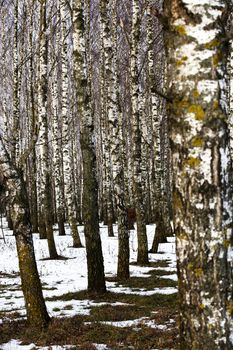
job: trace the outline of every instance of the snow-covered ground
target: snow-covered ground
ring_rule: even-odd
[[[68,227],[66,227],[67,236],[63,237],[58,236],[55,230],[55,239],[58,252],[61,255],[68,258],[67,260],[42,260],[48,257],[48,249],[46,240],[40,240],[38,234],[34,234],[34,243],[39,272],[43,286],[45,298],[64,295],[69,292],[78,292],[87,288],[87,278],[86,253],[84,248],[78,249],[72,248],[72,239]],[[6,221],[3,219],[3,225],[6,243],[0,238],[0,287],[1,291],[0,298],[0,311],[5,315],[0,318],[0,323],[14,314],[17,318],[25,317],[24,301],[20,286],[20,281],[18,263],[14,237],[11,231],[7,229]],[[150,262],[165,260],[169,262],[168,267],[159,268],[145,267],[130,265],[130,275],[136,277],[147,277],[152,269],[164,270],[170,274],[160,277],[176,280],[176,271],[175,238],[169,238],[169,243],[160,244],[159,249],[159,254],[150,254]],[[48,301],[47,299],[46,304],[50,315],[58,317],[71,316],[78,314],[88,315],[92,307],[97,305],[99,306],[108,303],[97,303],[91,300]],[[115,276],[117,271],[117,256],[118,248],[116,226],[114,227],[115,237],[109,238],[107,234],[107,230],[105,226],[101,225],[101,235],[106,277]],[[107,282],[107,289],[112,292],[121,293],[145,295],[151,295],[156,293],[163,294],[171,294],[177,292],[176,288],[170,287],[171,288],[136,289],[118,286],[116,282]],[[135,262],[137,253],[137,239],[135,231],[130,231],[130,258],[131,262]],[[145,318],[138,320],[132,320],[121,322],[114,326],[123,327],[128,322],[136,327],[140,322],[150,327],[161,327],[152,323]],[[21,347],[15,340],[5,345],[0,345],[0,349],[7,350],[13,350],[18,349],[29,350],[33,347],[27,346]],[[151,247],[155,229],[155,225],[148,225],[147,229],[149,248]],[[82,225],[79,230],[83,246],[85,243],[84,235]],[[118,305],[121,303],[116,303],[113,305]],[[57,346],[56,350],[61,349]]]

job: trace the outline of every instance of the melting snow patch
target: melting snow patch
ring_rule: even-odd
[[[108,283],[108,290],[114,293],[118,293],[129,294],[135,295],[148,296],[156,294],[161,294],[168,295],[177,293],[178,289],[173,287],[159,288],[155,288],[152,290],[147,290],[143,289],[133,290],[131,288],[125,287],[116,287],[113,285],[111,286],[110,287]]]
[[[117,321],[103,321],[99,323],[103,324],[108,325],[116,327],[121,328],[135,327],[140,325],[155,329],[162,330],[167,330],[171,324],[173,324],[175,321],[171,319],[170,321],[163,325],[159,324],[156,324],[155,320],[152,320],[147,317],[143,317],[138,319],[133,320]]]
[[[30,350],[36,347],[35,346],[34,344],[26,345],[20,345],[20,342],[16,340],[11,340],[10,342],[0,345],[0,349],[3,350]]]
[[[48,347],[39,347],[34,344],[26,345],[21,345],[21,343],[17,340],[12,339],[10,342],[0,345],[0,350],[31,350],[35,349],[40,350],[61,350],[68,349],[66,350],[72,349],[77,347],[73,345],[61,345],[63,346],[57,345],[52,345]],[[102,349],[104,350],[104,348]]]
[[[179,280],[178,279],[177,274],[172,274],[170,275],[160,276],[160,278],[165,279],[169,279],[175,281]]]
[[[93,345],[95,346],[97,350],[108,350],[108,348],[106,344],[98,344],[94,343]]]

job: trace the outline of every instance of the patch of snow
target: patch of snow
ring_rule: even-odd
[[[171,242],[169,243],[163,243],[159,244],[158,253],[164,252],[169,253],[175,254],[176,249],[175,244],[176,243],[171,243]]]
[[[20,343],[19,341],[14,339],[9,342],[1,345],[0,346],[0,350],[31,350],[35,349],[40,350],[64,350],[64,349],[68,350],[78,347],[74,345],[61,345],[63,346],[57,345],[52,345],[44,347],[41,347],[37,346],[34,344],[33,343],[28,345],[21,345],[21,341]]]
[[[107,287],[108,291],[110,291],[114,293],[124,294],[128,294],[144,296],[150,296],[155,294],[159,294],[168,295],[177,293],[178,289],[173,287],[159,288],[155,288],[151,290],[140,289],[134,290],[130,288],[126,287],[117,287],[113,284],[111,285],[110,286],[108,282]]]
[[[25,345],[20,345],[20,342],[16,340],[15,341],[14,339],[9,342],[1,345],[0,349],[3,350],[33,350],[31,349],[35,348],[35,344]]]
[[[108,350],[108,348],[106,344],[98,344],[94,343],[93,345],[95,346],[97,350]]]
[[[164,325],[158,324],[154,321],[156,320],[152,320],[147,317],[140,317],[142,318],[132,320],[120,321],[105,321],[99,322],[106,325],[110,325],[115,327],[122,328],[135,327],[139,325],[142,325],[150,328],[162,330],[167,330],[171,324],[172,325],[175,321],[174,320],[170,320]]]
[[[172,275],[168,275],[160,276],[160,278],[165,279],[169,279],[175,281],[179,280],[178,279],[177,274],[170,274]]]

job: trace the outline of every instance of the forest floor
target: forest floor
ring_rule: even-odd
[[[94,295],[86,292],[87,282],[86,254],[84,248],[72,249],[72,239],[67,226],[67,236],[59,237],[55,226],[55,238],[58,251],[61,256],[69,258],[65,260],[48,260],[48,250],[46,240],[40,240],[38,234],[33,235],[37,261],[47,307],[52,320],[47,331],[40,333],[36,330],[27,328],[23,296],[21,290],[15,242],[12,232],[7,229],[5,220],[3,221],[6,243],[0,238],[0,350],[23,350],[42,349],[53,350],[68,349],[91,350],[114,350],[118,349],[145,350],[173,350],[178,349],[177,304],[177,281],[176,268],[175,241],[173,237],[168,238],[168,243],[160,244],[158,254],[150,254],[150,262],[148,266],[140,266],[136,265],[137,246],[136,231],[130,231],[130,246],[131,258],[130,270],[131,278],[123,283],[116,280],[117,260],[117,234],[115,225],[115,237],[111,238],[107,236],[106,226],[101,225],[101,234],[104,257],[107,288],[107,293],[103,295]],[[148,225],[147,229],[149,248],[152,243],[155,225]],[[84,240],[83,227],[79,226],[79,232],[84,246]]]

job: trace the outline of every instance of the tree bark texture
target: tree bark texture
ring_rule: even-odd
[[[36,327],[43,328],[47,326],[50,319],[45,304],[42,292],[42,288],[37,268],[34,251],[30,220],[29,206],[26,188],[26,185],[23,179],[22,173],[14,171],[13,163],[9,161],[7,156],[2,155],[6,152],[2,151],[1,154],[1,160],[4,159],[4,163],[1,163],[0,171],[1,182],[5,183],[6,190],[8,190],[10,194],[11,215],[16,242],[19,264],[20,273],[27,317],[28,322],[30,327]]]
[[[179,292],[181,307],[180,327],[181,335],[181,350],[233,349],[229,339],[230,321],[232,314],[232,305],[230,267],[228,260],[228,252],[232,230],[232,195],[229,184],[231,171],[229,140],[229,132],[227,123],[226,78],[226,68],[227,48],[225,44],[223,26],[227,19],[226,2],[222,0],[211,1],[206,0],[198,1],[187,0],[183,1],[174,0],[163,3],[169,27],[166,36],[166,45],[168,56],[168,74],[170,95],[173,101],[168,107],[170,135],[172,151],[173,173],[173,199],[177,249],[179,284]]]
[[[90,73],[88,55],[88,51],[86,48],[84,38],[88,38],[89,30],[89,21],[87,16],[85,19],[84,10],[84,2],[81,0],[74,1],[74,48],[75,74],[77,94],[78,110],[81,123],[81,146],[83,165],[83,209],[84,231],[86,243],[87,262],[88,272],[88,290],[94,292],[106,292],[104,273],[104,269],[102,249],[99,227],[98,200],[98,187],[97,176],[96,159],[95,138],[94,117],[90,102],[91,87],[90,89]],[[88,5],[85,13],[89,17]]]
[[[146,228],[145,203],[142,185],[142,151],[141,147],[142,137],[141,124],[139,107],[139,83],[138,76],[139,78],[138,61],[140,31],[139,6],[138,1],[134,0],[132,2],[132,28],[131,51],[130,67],[131,73],[132,114],[133,126],[133,166],[134,174],[133,179],[135,204],[137,216],[137,226],[138,248],[138,253],[137,262],[140,264],[148,264],[148,246]]]
[[[38,139],[39,145],[40,169],[41,193],[41,212],[45,223],[48,242],[49,254],[51,259],[55,259],[58,257],[53,234],[53,218],[51,214],[53,212],[51,188],[50,170],[49,161],[48,129],[48,49],[47,32],[46,34],[47,27],[46,4],[45,0],[41,5],[40,19],[41,21],[40,44],[39,80],[38,96],[39,114],[38,118],[39,120],[39,135]]]

